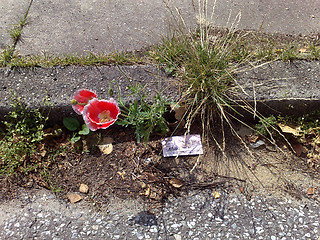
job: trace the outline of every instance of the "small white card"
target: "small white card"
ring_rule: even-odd
[[[200,135],[187,135],[185,136],[175,136],[167,138],[166,137],[164,141],[162,141],[163,152],[163,156],[166,157],[178,156],[191,155],[196,155],[203,154],[201,139]]]

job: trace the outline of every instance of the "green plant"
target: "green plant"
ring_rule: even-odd
[[[130,65],[142,62],[132,53],[121,52],[117,52],[110,54],[103,54],[105,53],[98,54],[90,52],[88,54],[80,55],[74,54],[59,56],[51,55],[45,52],[40,55],[18,56],[13,56],[10,62],[10,66],[19,67],[50,67],[54,66],[79,65],[102,65],[113,64]]]
[[[63,191],[61,187],[56,185],[53,180],[53,176],[49,173],[48,173],[47,169],[44,168],[40,173],[42,178],[44,179],[47,184],[48,188],[53,192],[55,193],[59,193]]]
[[[268,137],[274,133],[274,129],[276,128],[277,122],[277,118],[272,115],[270,116],[265,118],[261,118],[259,119],[259,123],[255,125],[255,130],[256,128],[257,133],[262,135]]]
[[[130,96],[133,96],[135,100],[128,106],[123,102],[121,97],[119,93],[119,104],[123,107],[121,115],[116,124],[127,127],[129,126],[135,129],[135,133],[136,139],[138,143],[142,140],[146,143],[149,139],[151,133],[155,132],[159,132],[163,134],[168,133],[168,128],[167,123],[163,115],[168,109],[171,103],[168,99],[166,99],[162,96],[160,92],[155,95],[152,102],[148,102],[147,96],[144,92],[144,87],[138,83],[137,85],[128,87],[131,92]]]
[[[186,106],[187,110],[185,116],[187,132],[190,132],[192,124],[199,119],[202,126],[203,138],[209,143],[212,139],[224,154],[226,141],[225,129],[228,129],[241,140],[233,125],[234,120],[249,127],[242,119],[243,115],[251,114],[253,118],[261,121],[264,128],[279,131],[271,122],[255,110],[255,103],[251,104],[241,97],[241,89],[236,80],[236,73],[252,66],[257,67],[260,61],[282,59],[288,60],[300,57],[297,53],[297,45],[290,42],[284,50],[277,48],[283,45],[264,36],[243,31],[236,31],[235,27],[240,20],[240,12],[236,17],[230,29],[220,29],[213,26],[208,18],[207,0],[198,0],[199,5],[198,24],[196,31],[191,32],[187,30],[179,11],[175,14],[172,9],[168,6],[173,18],[171,35],[163,39],[162,43],[150,51],[150,56],[165,67],[166,71],[181,78],[182,92],[179,104]],[[275,143],[273,137],[269,135],[271,143]],[[220,133],[222,137],[217,137],[216,133]]]
[[[315,60],[319,60],[320,58],[320,47],[319,45],[311,44],[310,43],[309,47],[311,54],[311,59]]]
[[[28,109],[27,107],[20,99],[12,98],[12,102],[11,104],[13,109],[6,117],[7,120],[3,122],[5,126],[5,133],[3,138],[0,142],[0,175],[6,174],[11,175],[17,172],[27,172],[36,170],[41,164],[41,158],[39,155],[44,132],[44,127],[48,117],[44,116],[42,112],[38,109]]]
[[[63,124],[68,130],[73,132],[73,134],[70,140],[71,143],[75,143],[81,140],[81,136],[85,136],[90,134],[92,133],[86,124],[80,125],[79,121],[77,119],[70,117],[64,117],[63,120]]]
[[[203,12],[200,11],[199,21],[199,25],[196,33],[186,32],[183,23],[175,18],[173,25],[173,34],[169,37],[165,38],[161,44],[155,48],[151,55],[158,61],[163,64],[175,74],[182,78],[183,92],[180,101],[187,107],[186,124],[189,132],[192,124],[196,118],[200,117],[204,136],[213,136],[213,131],[216,127],[217,121],[220,121],[223,130],[224,122],[231,126],[230,118],[237,118],[238,113],[235,107],[239,107],[253,112],[254,110],[244,101],[238,98],[235,90],[236,86],[233,76],[239,65],[247,62],[250,56],[249,48],[241,48],[243,40],[245,36],[236,33],[233,29],[229,30],[223,29],[217,31],[209,23],[207,17],[206,1],[199,1],[199,7]],[[235,24],[240,20],[237,17]]]
[[[297,59],[299,54],[298,54],[299,52],[296,44],[294,43],[290,43],[292,44],[287,44],[283,50],[282,49],[281,55],[281,59],[285,61],[288,60],[292,60]]]
[[[13,57],[14,59],[14,48],[12,47],[6,47],[2,52],[1,56],[0,57],[0,64],[1,66],[5,66],[9,64],[11,61]]]

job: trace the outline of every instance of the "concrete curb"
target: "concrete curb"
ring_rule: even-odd
[[[178,88],[177,80],[169,77],[161,70],[157,66],[145,65],[134,65],[132,66],[71,66],[48,68],[16,68],[11,71],[5,68],[0,69],[0,81],[2,82],[0,106],[0,120],[3,120],[4,115],[11,109],[11,98],[13,93],[15,97],[19,97],[29,108],[38,108],[48,95],[53,106],[51,110],[49,122],[52,123],[61,121],[64,116],[70,116],[77,117],[78,115],[73,112],[70,102],[75,91],[79,89],[90,89],[96,92],[99,98],[104,99],[109,99],[108,92],[110,86],[114,92],[114,98],[118,99],[118,87],[115,83],[119,84],[122,100],[125,102],[129,102],[134,99],[130,95],[129,85],[141,84],[150,98],[158,91],[163,91],[165,96],[172,98],[177,98]],[[128,78],[123,73],[127,74]]]
[[[120,66],[121,72],[117,66],[70,66],[47,68],[19,68],[9,71],[5,68],[0,69],[0,81],[2,82],[0,108],[0,121],[10,109],[10,103],[11,91],[30,107],[38,108],[47,95],[53,105],[50,116],[50,123],[61,121],[64,116],[77,116],[71,108],[70,101],[75,91],[82,88],[95,90],[100,98],[108,98],[108,91],[109,87],[113,88],[116,100],[118,95],[117,82],[121,90],[121,95],[124,102],[130,102],[133,98],[128,96],[130,92],[128,86],[139,83],[145,87],[146,92],[150,98],[160,87],[165,96],[176,101],[179,97],[179,80],[170,77],[157,66],[147,65],[135,65],[131,66]],[[277,115],[300,115],[320,108],[320,95],[318,89],[320,89],[320,62],[296,61],[287,63],[280,61],[266,64],[258,68],[248,68],[237,73],[236,80],[241,88],[236,89],[240,97],[256,107],[259,112],[264,115],[272,114]],[[252,116],[244,113],[244,117],[246,121],[252,120]],[[129,76],[128,80],[121,71],[125,72]]]

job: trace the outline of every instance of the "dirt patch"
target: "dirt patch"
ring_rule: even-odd
[[[30,189],[40,186],[54,190],[62,198],[67,200],[66,195],[72,193],[79,193],[79,184],[86,184],[89,189],[88,193],[80,193],[81,197],[96,206],[103,207],[114,197],[125,199],[140,197],[144,199],[160,202],[168,197],[182,194],[186,191],[199,188],[220,189],[242,193],[249,198],[257,194],[276,195],[284,195],[289,194],[297,198],[312,198],[316,199],[320,196],[317,188],[313,195],[307,195],[308,189],[320,186],[320,172],[309,168],[306,158],[296,156],[284,145],[279,148],[267,143],[256,150],[249,146],[244,146],[239,140],[232,136],[227,136],[225,156],[216,147],[205,147],[203,156],[163,158],[161,141],[164,137],[153,136],[147,145],[136,143],[133,131],[115,126],[109,130],[101,132],[101,137],[109,136],[114,138],[112,154],[107,155],[101,154],[97,148],[88,153],[83,153],[75,151],[66,139],[65,144],[65,150],[55,155],[48,167],[46,177],[36,172],[25,176],[1,177],[0,201],[14,197],[15,190],[21,186]]]

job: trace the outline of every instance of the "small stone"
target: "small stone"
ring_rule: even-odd
[[[79,194],[75,193],[73,194],[71,194],[67,195],[68,198],[71,203],[75,203],[80,201],[82,198]]]
[[[189,222],[187,222],[187,226],[190,228],[193,228],[195,226],[195,222],[193,221]]]
[[[299,219],[299,223],[302,224],[303,224],[303,218],[300,217]]]
[[[73,233],[71,237],[72,238],[78,238],[78,234],[77,233]]]
[[[176,224],[171,225],[172,228],[176,228],[180,227],[180,224],[174,223]]]
[[[181,235],[177,234],[174,234],[174,236],[175,240],[182,240],[182,239]]]
[[[154,226],[150,228],[150,232],[155,233],[159,232],[158,231],[157,227],[155,226]]]
[[[93,225],[92,228],[94,230],[98,230],[99,226],[97,225]]]
[[[96,221],[97,223],[101,223],[102,221],[102,219],[97,219]]]
[[[261,227],[256,227],[256,230],[258,234],[260,234],[264,232],[263,228]]]
[[[88,193],[88,186],[85,184],[81,183],[79,189],[80,192],[83,193]]]

